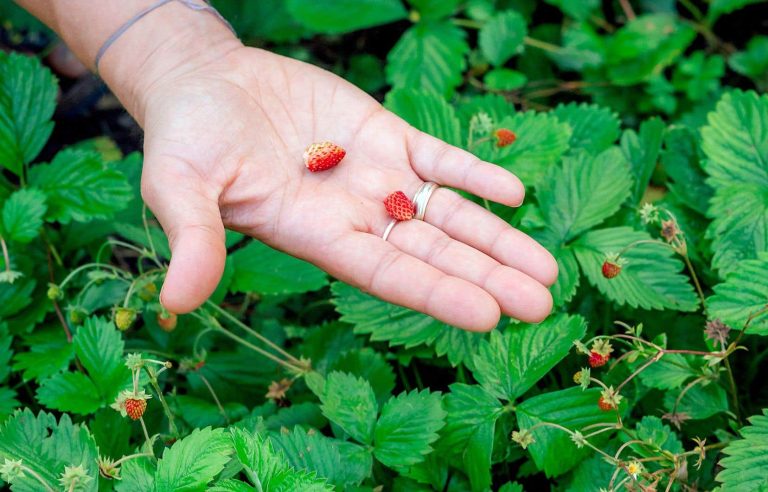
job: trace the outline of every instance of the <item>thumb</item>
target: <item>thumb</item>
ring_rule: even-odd
[[[206,183],[196,175],[189,177],[172,171],[179,163],[152,162],[149,167],[146,161],[142,178],[142,196],[161,224],[168,238],[172,254],[169,268],[160,295],[160,301],[164,308],[173,313],[182,314],[196,309],[212,294],[221,278],[226,257],[225,234],[217,198],[210,189],[206,189]],[[153,168],[160,171],[153,173]]]

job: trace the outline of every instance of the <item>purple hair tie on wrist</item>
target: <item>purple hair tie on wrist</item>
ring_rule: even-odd
[[[94,64],[96,73],[98,74],[100,61],[109,48],[129,29],[140,20],[153,11],[169,3],[176,2],[180,3],[193,10],[198,11],[208,12],[212,14],[225,24],[232,33],[236,34],[232,26],[216,9],[209,5],[208,0],[204,0],[202,4],[192,0],[159,0],[154,4],[149,6],[135,15],[118,28],[103,44],[96,55]]]

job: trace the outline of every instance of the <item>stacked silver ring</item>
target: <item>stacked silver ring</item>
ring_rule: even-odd
[[[440,186],[433,182],[424,182],[419,188],[414,195],[412,202],[414,203],[414,219],[420,220],[424,220],[428,203],[433,193]],[[386,242],[394,226],[398,221],[393,218],[387,226],[382,236],[383,240]]]

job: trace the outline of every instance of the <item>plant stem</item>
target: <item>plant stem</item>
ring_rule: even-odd
[[[36,472],[30,468],[22,464],[21,468],[23,472],[27,473],[37,480],[41,484],[45,487],[46,491],[51,492],[55,492],[55,490],[48,485],[48,483]]]
[[[6,271],[10,272],[11,271],[10,266],[10,259],[9,252],[7,248],[7,244],[1,234],[0,236],[0,247],[2,247],[2,251],[5,265]]]
[[[169,423],[169,430],[174,437],[178,437],[179,433],[175,423],[175,418],[169,407],[159,386],[156,375],[153,369],[145,365],[144,367],[149,377],[150,384],[156,392],[158,400],[159,400],[168,419]]]
[[[738,398],[738,394],[735,381],[733,374],[732,368],[728,357],[724,357],[724,362],[728,379],[729,385],[729,392],[730,392],[734,407],[734,412],[736,415],[738,421],[742,422],[739,402]]]
[[[619,0],[619,3],[625,15],[630,22],[636,19],[636,15],[631,5],[628,0]]]
[[[198,373],[198,376],[203,382],[208,389],[219,411],[224,418],[226,423],[229,424],[229,418],[225,410],[212,386],[205,376]]]
[[[661,359],[664,354],[663,352],[657,352],[657,354],[647,360],[644,364],[639,367],[616,388],[615,392],[619,393],[622,388],[635,377],[644,370],[651,365]]]
[[[690,260],[688,254],[682,255],[688,269],[690,273],[698,294],[704,311],[706,313],[705,297],[701,286],[692,264]]]
[[[300,365],[296,366],[255,345],[225,329],[217,320],[214,319],[210,322],[215,323],[215,330],[246,347],[251,349],[278,364],[293,372],[297,371],[302,372],[306,369]]]
[[[155,458],[152,442],[152,441],[149,436],[147,428],[143,419],[143,417],[140,417],[139,419],[143,432],[146,442],[146,444],[151,454],[152,458]]]
[[[454,18],[450,21],[455,25],[472,29],[480,29],[483,27],[483,23],[469,19],[461,18]]]
[[[227,311],[211,301],[206,301],[206,304],[213,308],[221,314],[228,320],[273,349],[290,360],[301,365],[301,361],[286,351],[281,347],[248,326],[232,315]]]
[[[554,53],[559,53],[562,49],[560,46],[547,42],[526,36],[524,39],[524,43],[529,46],[537,48]]]

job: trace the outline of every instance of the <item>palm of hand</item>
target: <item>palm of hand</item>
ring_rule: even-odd
[[[501,312],[532,322],[544,318],[551,308],[551,298],[543,284],[551,284],[556,276],[556,263],[544,249],[479,206],[444,188],[434,192],[424,221],[399,222],[386,243],[380,237],[389,220],[381,201],[396,189],[412,196],[421,183],[428,180],[459,188],[501,203],[518,205],[524,192],[517,178],[497,166],[478,161],[473,156],[413,129],[359,89],[324,70],[259,50],[243,48],[215,65],[156,88],[147,106],[145,156],[142,192],[169,236],[173,257],[162,295],[163,304],[173,312],[187,312],[202,303],[219,281],[226,252],[223,243],[223,226],[251,235],[277,248],[318,265],[332,275],[392,302],[416,309],[462,328],[480,330],[494,327]],[[303,165],[302,154],[307,145],[327,139],[344,147],[348,155],[334,170],[311,174]]]

